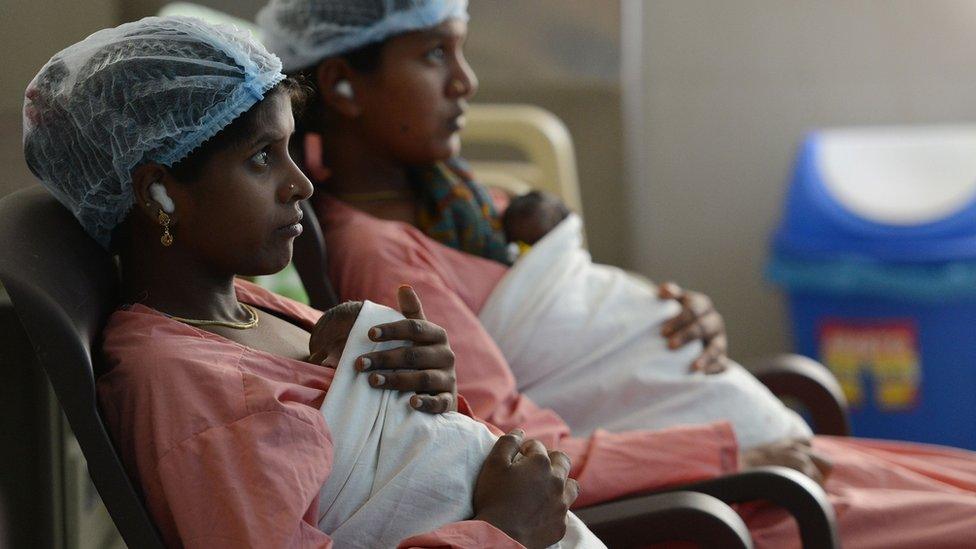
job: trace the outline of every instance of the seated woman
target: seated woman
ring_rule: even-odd
[[[640,491],[719,474],[764,462],[795,467],[816,478],[829,470],[822,457],[834,463],[824,486],[834,502],[845,547],[959,547],[971,542],[976,523],[976,456],[970,452],[916,445],[822,437],[779,441],[737,454],[736,436],[722,425],[684,426],[662,431],[632,430],[611,433],[597,428],[588,438],[574,438],[562,417],[539,407],[520,392],[507,357],[513,350],[498,347],[478,318],[494,289],[507,275],[505,241],[489,194],[470,179],[456,158],[466,102],[478,85],[462,53],[467,17],[464,0],[433,0],[399,4],[364,4],[347,0],[272,0],[257,17],[270,48],[281,56],[286,70],[307,75],[317,91],[301,125],[320,137],[304,142],[304,169],[324,190],[314,199],[327,236],[332,281],[342,297],[394,304],[390,285],[409,280],[424,297],[428,317],[453,333],[459,387],[477,414],[503,429],[518,426],[574,457],[574,476],[583,488],[578,504],[584,505]],[[765,509],[742,510],[759,546],[788,547],[799,544],[794,525],[781,514]],[[556,327],[571,339],[588,319],[581,316]],[[540,354],[555,343],[539,338],[528,343]],[[599,406],[613,409],[622,395],[603,395]],[[648,329],[647,338],[662,337]]]
[[[375,327],[364,318],[358,348],[371,352],[343,358],[336,373],[328,359],[334,333],[328,321],[316,326],[320,313],[235,278],[276,272],[290,262],[293,240],[301,232],[299,202],[311,195],[312,187],[288,155],[287,145],[294,126],[291,104],[300,89],[280,72],[280,61],[237,29],[212,27],[192,18],[149,18],[98,32],[55,55],[27,87],[24,111],[24,148],[29,167],[97,242],[120,257],[124,306],[112,314],[103,333],[102,353],[109,369],[97,382],[104,417],[123,459],[168,547],[328,547],[360,543],[359,532],[332,525],[346,520],[340,509],[347,500],[328,489],[333,473],[342,468],[351,487],[362,472],[348,474],[348,422],[330,423],[327,402],[343,404],[344,392],[330,389],[336,379],[361,380],[359,394],[393,395],[372,389],[352,369],[384,371],[371,375],[374,385],[421,392],[400,403],[400,424],[430,435],[431,425],[460,424],[480,438],[442,432],[428,449],[471,450],[466,469],[440,462],[439,476],[455,479],[455,496],[470,503],[461,507],[433,487],[414,483],[409,490],[356,499],[384,512],[383,540],[406,547],[547,546],[566,536],[572,547],[595,545],[566,512],[578,493],[568,458],[514,432],[495,440],[485,427],[450,410],[470,414],[463,400],[455,401],[453,358],[444,330],[425,320],[418,297],[407,287],[399,290],[398,304],[407,319],[394,314]],[[367,330],[374,341],[408,340],[413,349],[365,346]],[[391,496],[414,503],[417,509],[390,509]],[[385,446],[436,439],[379,439]],[[407,453],[375,459],[415,463]]]

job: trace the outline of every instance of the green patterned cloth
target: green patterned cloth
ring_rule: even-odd
[[[502,230],[500,220],[487,189],[474,180],[468,166],[459,158],[444,163],[437,164],[429,168],[415,170],[412,175],[423,200],[423,206],[418,217],[419,227],[429,236],[441,243],[456,249],[510,265],[506,239]]]

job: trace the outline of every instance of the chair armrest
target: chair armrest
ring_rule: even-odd
[[[684,541],[696,543],[698,547],[749,548],[753,547],[749,530],[735,511],[717,498],[701,493],[680,491],[668,493],[641,496],[593,506],[574,511],[578,516],[607,546],[615,548],[638,547],[670,541]]]
[[[783,467],[762,467],[739,473],[679,487],[675,490],[701,492],[715,497],[727,504],[766,501],[789,511],[798,524],[803,548],[823,549],[840,547],[834,510],[823,489],[813,480],[799,472]]]
[[[811,413],[815,433],[825,435],[848,436],[850,432],[846,398],[837,380],[827,368],[815,360],[797,354],[782,354],[764,360],[749,368],[750,372],[772,391],[777,397],[795,399]]]

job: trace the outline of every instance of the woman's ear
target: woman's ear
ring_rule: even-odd
[[[135,206],[146,213],[151,219],[155,219],[161,210],[173,217],[177,208],[167,188],[170,179],[167,170],[158,164],[151,163],[140,166],[133,171],[132,180],[136,202]]]
[[[329,58],[320,63],[316,69],[316,83],[319,89],[321,99],[328,108],[347,118],[355,118],[359,116],[362,110],[355,84],[354,72],[345,60],[340,58]]]

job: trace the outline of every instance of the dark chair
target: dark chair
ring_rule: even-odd
[[[309,201],[301,201],[303,233],[294,241],[293,262],[308,296],[311,306],[321,311],[328,309],[338,304],[338,298],[328,276],[326,250],[323,232],[317,220],[315,211]]]
[[[763,360],[749,367],[749,371],[754,375],[779,398],[788,401],[794,401],[809,414],[815,433],[823,435],[850,436],[847,402],[839,383],[830,371],[822,364],[805,356],[794,354],[781,354]]]
[[[99,413],[95,389],[98,364],[93,358],[102,326],[118,302],[118,273],[113,259],[84,233],[73,217],[42,188],[36,187],[13,193],[0,201],[0,276],[40,363],[48,376],[87,461],[92,480],[128,547],[163,548],[158,531],[153,525],[114,448]],[[751,543],[746,526],[729,506],[703,493],[676,492],[633,499],[634,503],[615,507],[611,504],[592,508],[592,527],[608,536],[634,527],[636,542],[645,544],[673,540],[687,540],[711,547],[750,548]],[[331,289],[327,283],[316,286],[327,299]]]
[[[29,337],[39,362],[49,378],[63,410],[85,456],[93,482],[126,544],[131,547],[163,548],[161,541],[122,465],[99,415],[95,390],[96,365],[91,358],[101,329],[117,303],[118,275],[113,259],[82,231],[75,219],[42,188],[34,187],[6,196],[0,204],[0,278]]]
[[[697,492],[711,495],[726,503],[742,503],[754,501],[767,501],[788,510],[798,523],[804,547],[821,549],[838,546],[834,511],[824,492],[814,481],[795,471],[779,467],[769,467],[680,487],[676,490]],[[814,361],[797,355],[782,355],[775,359],[764,362],[752,370],[777,396],[797,398],[812,413],[815,425],[830,429],[825,434],[847,434],[846,405],[839,387],[828,370]],[[337,295],[328,279],[327,249],[323,234],[313,209],[306,202],[303,206],[303,235],[298,239],[305,239],[301,246],[296,242],[294,262],[302,280],[312,282],[311,290],[306,287],[312,306],[323,311],[337,303]],[[606,536],[607,543],[615,547],[626,539],[639,539],[646,527],[637,521],[611,521],[613,528],[607,531],[603,525],[586,521],[605,520],[615,512],[635,512],[643,506],[651,507],[646,495],[576,511],[595,532]],[[317,290],[325,279],[327,291]],[[311,255],[307,258],[296,257],[306,253]]]
[[[670,541],[680,541],[691,542],[702,548],[749,548],[753,546],[749,530],[742,520],[731,507],[714,497],[703,493],[688,491],[679,491],[668,493],[629,498],[576,510],[576,515],[611,549],[635,548]]]

